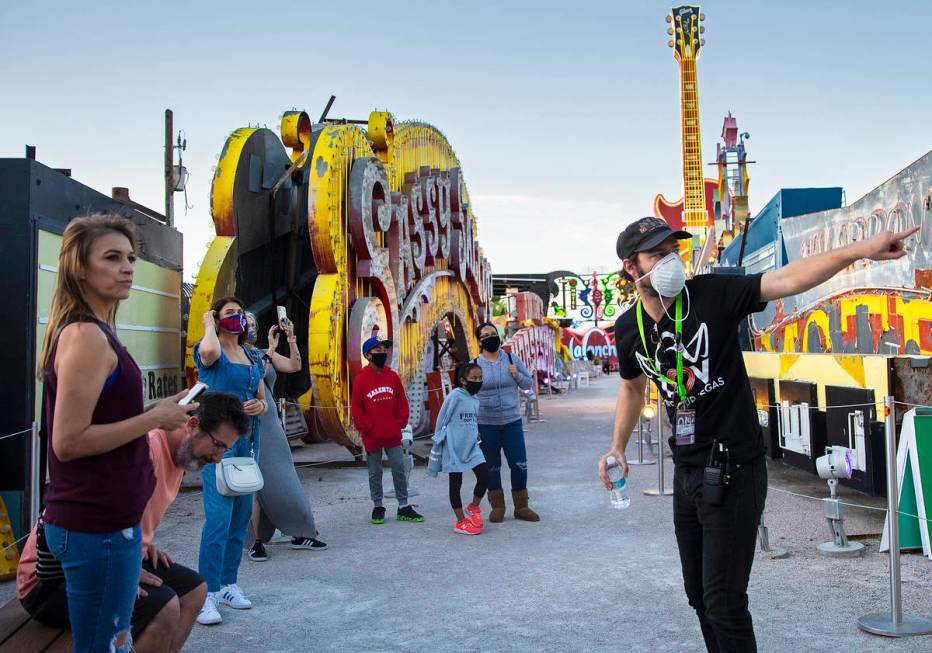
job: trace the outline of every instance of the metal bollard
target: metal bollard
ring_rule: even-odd
[[[644,490],[644,494],[650,496],[670,496],[674,492],[665,488],[664,467],[663,414],[663,403],[660,394],[658,392],[656,417],[657,421],[657,433],[658,453],[657,457],[658,477],[658,487]]]
[[[637,433],[638,433],[637,444],[638,445],[637,449],[638,451],[637,460],[632,461],[628,461],[628,465],[652,465],[657,463],[653,460],[644,460],[643,455],[644,440],[643,433],[644,430],[643,417],[639,417]]]
[[[891,395],[884,398],[888,506],[887,519],[889,538],[890,598],[890,613],[874,613],[859,617],[857,621],[858,627],[868,633],[891,637],[927,634],[932,633],[932,620],[908,614],[904,615],[902,611],[900,564],[900,549],[898,515],[898,494],[899,486],[896,461],[897,455],[894,400]]]
[[[763,515],[762,514],[758,532],[758,537],[759,553],[772,559],[784,559],[790,556],[786,548],[775,546],[771,546],[769,540],[769,533],[768,529],[764,523]]]

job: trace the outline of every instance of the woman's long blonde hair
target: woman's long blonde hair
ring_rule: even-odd
[[[37,368],[37,377],[42,381],[46,366],[62,329],[77,318],[95,318],[94,313],[87,302],[84,283],[80,279],[87,266],[92,246],[97,239],[109,233],[117,233],[123,235],[129,240],[134,251],[138,250],[138,241],[134,225],[127,218],[114,214],[101,214],[72,219],[64,230],[62,246],[59,255],[56,289],[53,296],[50,313]],[[118,301],[107,316],[107,322],[114,327]]]

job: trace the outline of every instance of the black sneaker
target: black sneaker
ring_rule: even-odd
[[[249,551],[248,556],[250,560],[258,562],[263,561],[267,561],[269,558],[263,543],[257,540]]]
[[[314,551],[321,551],[328,548],[327,544],[315,538],[302,538],[296,537],[291,539],[290,547],[293,549],[308,549]]]
[[[424,522],[425,520],[423,516],[416,512],[412,506],[409,505],[402,508],[399,508],[396,517],[397,521],[418,522]]]
[[[385,518],[385,507],[374,507],[372,512],[371,519],[371,523],[376,524],[384,524]]]

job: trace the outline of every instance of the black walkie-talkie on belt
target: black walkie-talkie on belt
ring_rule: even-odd
[[[704,471],[702,500],[707,504],[717,506],[723,503],[725,490],[730,481],[730,454],[724,443],[714,440]]]

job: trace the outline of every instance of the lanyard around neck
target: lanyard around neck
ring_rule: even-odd
[[[682,327],[682,291],[677,296],[675,302],[675,336],[677,387],[678,394],[681,401],[686,401],[687,394],[683,379]],[[645,358],[660,382],[669,385],[673,383],[663,375],[655,364],[651,355],[648,350],[643,323],[643,309],[640,297],[637,302],[636,311],[637,321],[640,335],[645,354]]]

